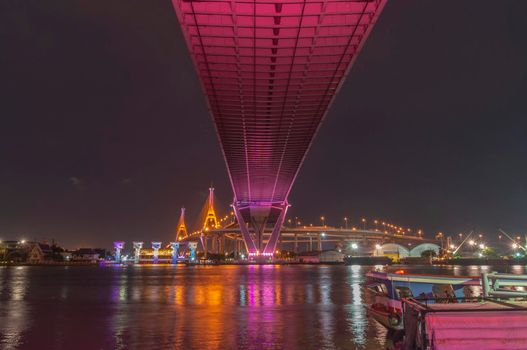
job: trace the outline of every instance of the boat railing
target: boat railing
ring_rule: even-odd
[[[507,298],[516,297],[527,298],[527,292],[525,288],[527,285],[527,275],[520,275],[500,273],[492,272],[494,273],[483,273],[481,281],[484,297]],[[517,289],[511,289],[515,287]]]
[[[451,304],[453,305],[463,303],[480,303],[487,302],[496,304],[496,308],[485,308],[484,311],[502,311],[505,309],[501,306],[507,306],[507,311],[512,310],[518,310],[525,311],[527,308],[507,301],[497,297],[486,297],[478,296],[480,297],[457,298],[430,298],[426,299],[406,298],[402,300],[403,310],[403,315],[406,308],[411,307],[423,313],[423,317],[428,312],[459,312],[461,309],[453,307],[451,308],[446,307],[440,309],[429,307],[433,304]],[[483,310],[477,309],[467,309],[462,309],[463,312],[477,312]],[[519,298],[515,297],[513,301],[527,301],[527,298]]]

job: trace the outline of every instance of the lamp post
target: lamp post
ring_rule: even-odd
[[[320,218],[322,223],[322,226],[325,227],[325,216],[321,216]]]
[[[345,228],[347,231],[348,227],[348,218],[346,217],[344,217]]]

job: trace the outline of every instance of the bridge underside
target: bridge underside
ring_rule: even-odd
[[[205,92],[227,166],[234,194],[234,208],[247,249],[250,254],[271,254],[275,249],[288,206],[287,199],[294,181],[315,135],[333,99],[383,7],[386,0],[173,0],[182,30]],[[264,232],[270,229],[270,237],[264,246],[262,237]]]

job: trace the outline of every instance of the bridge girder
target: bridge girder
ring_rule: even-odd
[[[324,117],[385,4],[386,0],[172,0],[186,41],[202,84],[224,156],[234,194],[233,206],[239,221],[244,222],[242,229],[247,250],[252,254],[273,252],[288,205],[288,196],[301,166]],[[265,247],[261,246],[262,240],[256,237],[256,243],[247,229],[248,225],[259,235],[271,227],[271,238]]]

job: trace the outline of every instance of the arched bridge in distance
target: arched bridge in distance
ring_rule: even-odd
[[[233,208],[248,255],[272,256],[276,248],[289,205],[288,196],[314,137],[331,104],[383,8],[387,0],[172,0],[188,47],[203,87],[225,160],[234,194]]]

